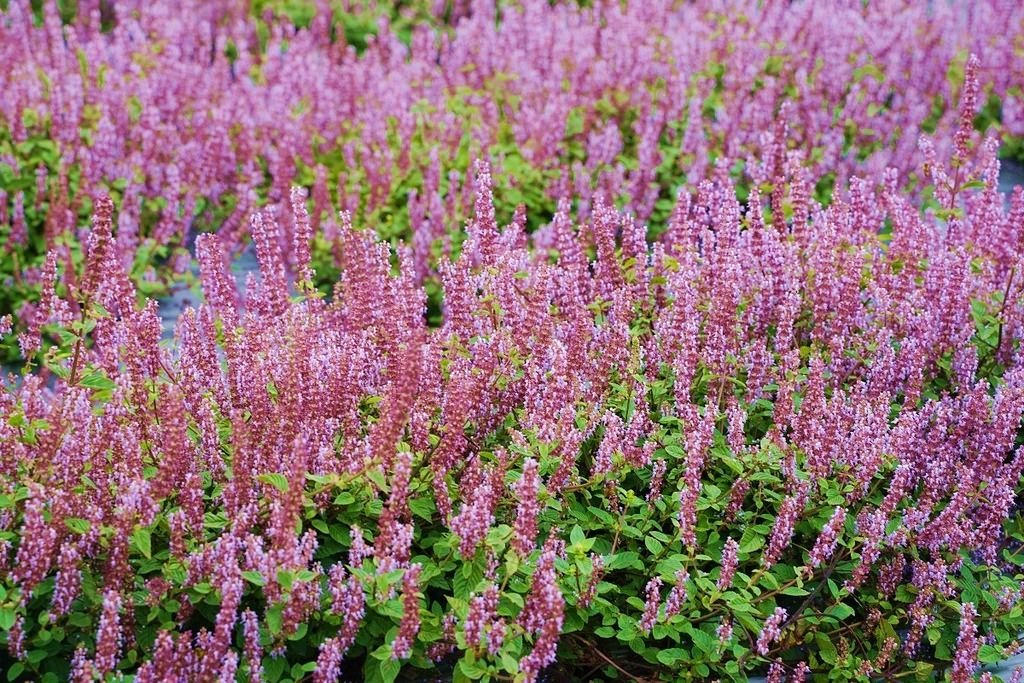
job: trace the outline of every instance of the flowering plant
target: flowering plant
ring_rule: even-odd
[[[153,297],[186,274],[192,239],[197,232],[217,230],[229,250],[241,248],[249,214],[267,205],[277,207],[288,238],[295,228],[287,206],[291,185],[309,186],[315,203],[310,222],[327,243],[313,250],[319,284],[328,289],[338,264],[329,247],[337,239],[333,208],[350,210],[387,240],[402,238],[412,247],[418,275],[424,276],[473,212],[472,159],[488,159],[503,189],[496,210],[504,223],[522,203],[531,230],[550,220],[561,197],[574,197],[582,219],[599,196],[633,212],[656,233],[666,226],[683,180],[694,186],[713,174],[718,157],[745,167],[739,192],[769,181],[774,123],[785,106],[788,140],[804,155],[800,163],[824,194],[856,174],[874,175],[894,166],[906,177],[917,166],[916,135],[949,127],[968,49],[982,56],[989,96],[983,115],[1013,141],[1024,132],[1022,92],[1024,61],[1005,27],[1021,25],[1024,7],[999,0],[979,0],[968,7],[897,2],[731,3],[634,3],[464,2],[361,3],[98,0],[80,3],[4,3],[0,22],[0,258],[0,311],[16,313],[19,330],[32,323],[24,303],[37,297],[48,251],[68,270],[80,266],[82,239],[95,196],[110,195],[117,209],[117,251],[137,288]]]
[[[390,681],[429,672],[462,681],[611,680],[852,680],[976,676],[979,666],[1021,650],[1024,527],[1018,494],[1024,461],[1024,189],[1003,202],[995,137],[979,142],[976,127],[1019,136],[1021,55],[1004,35],[1023,10],[990,0],[960,8],[899,3],[766,3],[749,9],[726,3],[413,3],[403,12],[369,2],[359,13],[293,3],[279,16],[266,3],[99,1],[56,12],[9,2],[0,16],[0,207],[3,353],[23,365],[3,380],[0,405],[0,665],[9,680],[260,681]],[[189,277],[194,254],[203,303],[184,312],[166,343],[154,294]],[[249,243],[259,266],[240,289],[229,258]]]
[[[976,62],[971,61],[951,162],[942,163],[929,140],[922,143],[933,196],[920,208],[892,171],[878,184],[856,179],[825,208],[812,199],[801,159],[780,149],[764,162],[772,180],[740,202],[727,164],[679,199],[662,238],[649,245],[644,224],[598,200],[588,220],[574,221],[564,201],[549,224],[530,235],[522,211],[499,230],[489,166],[476,164],[474,214],[457,252],[439,260],[440,320],[432,326],[412,247],[390,248],[340,214],[333,246],[341,267],[330,298],[312,286],[311,223],[305,190],[290,192],[292,240],[271,211],[253,213],[249,229],[260,270],[242,295],[229,274],[224,239],[202,234],[196,244],[205,303],[181,316],[172,346],[161,346],[154,305],[141,299],[117,252],[112,200],[99,196],[78,271],[47,258],[36,325],[20,336],[27,369],[0,397],[0,541],[4,550],[0,608],[8,678],[72,679],[333,681],[346,673],[391,682],[405,670],[445,668],[457,680],[534,680],[551,665],[564,677],[646,680],[743,679],[752,672],[845,680],[949,671],[954,681],[969,680],[978,665],[1019,647],[1021,518],[1016,503],[1022,460],[1024,294],[1019,279],[1024,191],[1003,206],[994,141],[973,146]],[[61,342],[41,351],[44,331]]]

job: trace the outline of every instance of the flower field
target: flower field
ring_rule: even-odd
[[[1024,189],[999,191],[1001,164],[1024,161],[1024,4],[1003,0],[961,2],[721,0],[0,0],[0,502],[0,681],[274,682],[483,681],[998,681],[987,667],[1024,651]],[[172,320],[161,302],[184,291],[195,301]],[[239,256],[255,254],[253,271],[237,278]]]

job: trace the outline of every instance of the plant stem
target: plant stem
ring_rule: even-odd
[[[1001,347],[1003,337],[1004,325],[1004,315],[1010,295],[1010,291],[1015,277],[1016,265],[1011,268],[1005,291],[1004,291],[1002,304],[998,316],[999,320],[998,337],[995,349],[994,356],[998,357]]]

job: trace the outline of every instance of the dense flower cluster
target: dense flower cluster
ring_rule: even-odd
[[[774,612],[765,622],[757,640],[756,647],[757,652],[762,655],[767,655],[770,650],[770,646],[781,637],[781,630],[787,618],[787,611],[781,607],[777,607]]]
[[[460,680],[538,680],[547,666],[568,678],[742,678],[753,671],[798,681],[814,674],[904,676],[947,666],[955,680],[970,680],[982,660],[1015,649],[1024,622],[1018,568],[1024,364],[1024,191],[998,193],[998,144],[975,133],[989,62],[1020,74],[1015,53],[984,43],[965,63],[960,110],[936,111],[938,136],[907,144],[946,91],[946,55],[1006,26],[987,2],[964,15],[943,4],[919,12],[900,3],[763,3],[754,26],[727,3],[607,3],[596,9],[529,0],[495,14],[486,2],[454,3],[458,24],[438,34],[419,26],[404,44],[384,20],[361,56],[345,48],[322,6],[306,30],[209,2],[187,19],[131,3],[81,3],[78,22],[29,28],[30,12],[13,4],[1,26],[80,49],[81,61],[16,40],[9,74],[68,72],[44,88],[28,77],[2,106],[19,146],[46,132],[77,170],[49,190],[55,233],[42,233],[41,293],[16,341],[24,372],[6,377],[0,395],[0,623],[8,678],[93,680],[125,674],[139,681],[396,679],[404,669],[446,667]],[[156,242],[184,238],[201,205],[230,186],[239,199],[215,231],[194,240],[203,303],[183,313],[168,344],[137,272],[140,217],[157,215]],[[506,135],[535,168],[564,170],[529,190],[560,199],[549,216],[520,208],[502,218],[500,194],[528,191],[486,159]],[[385,206],[399,175],[418,173],[423,184],[411,201],[412,230],[380,236],[332,205]],[[658,235],[651,229],[666,134],[689,168]],[[91,201],[78,257],[57,233],[75,223],[69,182]],[[228,255],[248,239],[259,267],[239,288]],[[354,176],[339,183],[319,161],[335,142]],[[11,235],[37,234],[22,218],[42,191],[15,200]],[[879,139],[843,129],[836,116],[878,123]],[[437,135],[428,166],[401,141]],[[1013,81],[1000,76],[1004,124],[1013,124]],[[452,157],[480,157],[451,178]],[[780,45],[762,47],[753,30],[770,32]]]
[[[859,180],[827,209],[802,198],[785,174],[786,204],[738,203],[729,176],[721,175],[681,201],[666,237],[648,250],[640,222],[605,205],[579,227],[559,216],[540,235],[560,247],[555,258],[531,247],[518,222],[499,230],[483,182],[465,249],[444,268],[444,323],[429,330],[411,255],[399,249],[396,276],[386,248],[344,222],[339,240],[351,247],[333,299],[290,295],[278,218],[266,211],[251,221],[262,273],[242,295],[228,274],[221,238],[207,235],[198,243],[207,303],[181,317],[173,350],[155,345],[150,305],[141,305],[111,243],[113,215],[100,199],[82,275],[47,295],[52,310],[70,310],[66,349],[27,358],[38,366],[4,397],[5,538],[12,547],[6,590],[17,597],[8,643],[17,657],[55,628],[95,628],[95,646],[75,656],[78,672],[112,672],[131,648],[151,653],[145,676],[175,658],[200,678],[265,670],[298,655],[288,643],[316,627],[317,680],[333,680],[346,653],[373,643],[370,617],[396,620],[384,662],[418,657],[443,637],[481,661],[510,654],[530,679],[554,660],[563,624],[619,609],[635,622],[619,636],[664,639],[663,629],[683,628],[696,643],[713,642],[705,667],[730,649],[747,662],[737,627],[757,638],[756,654],[773,657],[783,629],[820,610],[758,597],[754,587],[795,586],[846,577],[846,587],[824,601],[851,617],[843,596],[888,593],[892,561],[912,558],[916,597],[893,618],[909,620],[908,656],[913,655],[916,630],[939,618],[968,552],[996,562],[1023,461],[1013,452],[1024,403],[1019,347],[1024,304],[1013,280],[1021,243],[1020,192],[1007,211],[992,187],[992,146],[981,146],[974,165],[981,187],[959,187],[963,201],[946,221],[917,213],[889,175],[877,189]],[[615,551],[625,524],[644,536],[652,565],[641,615],[608,592],[642,577],[647,566]],[[682,617],[707,590],[728,600],[730,618],[711,619],[703,637]],[[562,542],[560,507],[572,509],[593,494],[610,497]],[[141,642],[125,635],[148,612],[176,625]],[[723,517],[701,511],[726,508],[746,520],[742,539],[722,538]],[[452,569],[457,574],[453,604],[431,598]],[[97,581],[104,588],[97,622],[82,612]],[[963,672],[974,655],[969,634],[962,636],[954,670]],[[564,584],[582,566],[580,602]],[[1008,618],[1020,610],[1012,600],[986,618]],[[965,606],[963,623],[982,624],[985,615]],[[721,478],[752,482],[731,494]],[[464,625],[444,636],[440,616]],[[44,624],[30,617],[37,608],[53,615]],[[662,610],[662,576],[673,586]],[[765,212],[785,210],[790,218],[780,223]],[[518,585],[522,612],[509,611]]]
[[[11,2],[0,18],[0,228],[6,239],[0,262],[9,300],[19,304],[40,280],[39,266],[48,250],[66,265],[78,258],[76,218],[89,215],[92,198],[110,192],[119,206],[116,251],[134,279],[152,289],[163,271],[184,272],[189,233],[212,225],[230,249],[238,248],[250,214],[265,203],[278,208],[285,237],[297,246],[289,255],[305,280],[311,248],[305,237],[322,229],[331,242],[338,233],[331,205],[380,222],[381,233],[408,235],[418,278],[433,266],[437,247],[471,214],[477,181],[467,160],[488,157],[511,191],[504,211],[525,203],[530,221],[542,221],[560,197],[575,196],[584,218],[599,197],[621,197],[638,218],[665,225],[681,178],[695,183],[714,174],[717,157],[744,164],[752,185],[766,183],[791,154],[799,155],[798,193],[813,190],[810,179],[830,174],[841,184],[857,171],[914,170],[917,133],[953,126],[958,75],[966,49],[979,53],[987,91],[973,94],[979,106],[990,92],[999,106],[986,116],[1010,135],[1024,135],[1024,59],[1005,29],[1024,21],[1024,6],[1002,0],[931,4],[886,0],[868,3],[602,2],[589,7],[545,0],[459,2],[460,10],[437,16],[427,0],[407,4],[401,12],[375,1],[341,11],[329,0],[309,0],[301,18],[269,9],[266,2],[92,0],[63,15],[48,3]],[[291,210],[291,185],[307,185],[316,209],[308,215]],[[318,261],[334,261],[323,243],[314,252]]]

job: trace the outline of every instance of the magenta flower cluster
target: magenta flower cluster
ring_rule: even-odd
[[[1001,102],[1001,123],[1008,134],[1024,133],[1024,60],[1004,30],[1021,24],[1024,7],[998,0],[961,3],[825,2],[788,4],[635,2],[595,4],[594,8],[536,0],[496,8],[493,2],[458,3],[445,24],[393,16],[363,16],[369,36],[361,53],[337,37],[340,22],[328,0],[309,1],[314,17],[300,30],[285,13],[254,16],[248,2],[206,1],[98,0],[83,4],[68,24],[50,4],[37,16],[25,2],[12,2],[0,23],[0,127],[10,142],[0,149],[0,164],[22,179],[0,195],[0,225],[8,226],[8,248],[29,249],[26,212],[63,263],[71,263],[75,220],[94,197],[113,190],[119,205],[116,249],[126,267],[146,244],[180,246],[195,228],[212,224],[232,250],[244,238],[249,215],[265,203],[279,208],[296,263],[305,261],[309,231],[323,230],[332,241],[340,232],[329,205],[375,216],[382,210],[407,214],[416,273],[426,274],[436,241],[471,213],[477,181],[460,160],[467,146],[473,154],[492,157],[501,176],[535,183],[549,202],[575,195],[585,217],[598,199],[623,191],[638,218],[648,219],[676,188],[657,177],[662,165],[693,183],[714,174],[717,157],[744,162],[755,184],[768,183],[782,157],[775,120],[784,102],[787,137],[796,143],[804,193],[810,178],[832,172],[840,183],[862,170],[874,175],[891,166],[906,174],[917,166],[916,140],[924,124],[952,127],[957,115],[947,70],[968,49],[984,57],[984,79]],[[309,184],[316,211],[292,213],[292,184]],[[37,283],[38,268],[29,261],[14,265]],[[179,253],[170,266],[180,272],[186,255]]]
[[[24,372],[6,377],[0,395],[0,630],[13,671],[88,681],[130,673],[140,681],[278,680],[286,674],[325,683],[352,673],[393,682],[404,667],[454,666],[463,677],[536,681],[549,666],[566,678],[609,669],[640,680],[691,666],[697,679],[764,671],[775,681],[840,669],[900,678],[933,655],[965,682],[1020,615],[1021,589],[1011,574],[1024,452],[1019,449],[1024,396],[1024,190],[998,192],[999,142],[973,129],[988,92],[1000,98],[1004,130],[1022,125],[1019,54],[993,40],[1021,11],[983,0],[970,12],[897,3],[766,3],[745,13],[730,3],[606,3],[597,9],[529,0],[495,11],[488,2],[452,3],[446,31],[417,25],[408,36],[382,19],[361,55],[343,44],[323,2],[306,29],[269,17],[261,23],[231,3],[185,3],[182,17],[161,3],[82,2],[72,23],[13,4],[0,22],[0,52],[11,88],[0,115],[19,150],[48,135],[67,158],[57,179],[33,170],[48,195],[48,233],[29,236],[24,196],[13,197],[9,235],[42,243],[39,299],[0,326],[17,341]],[[194,240],[202,302],[181,314],[169,343],[136,270],[142,216],[156,217],[155,242],[181,243],[205,210],[221,223]],[[407,175],[423,182],[409,197],[410,232],[381,237],[353,217],[382,208]],[[559,200],[538,216],[520,206],[500,220],[502,197],[528,191]],[[251,241],[259,267],[240,288],[230,268],[234,248]],[[70,241],[59,235],[76,221],[71,186],[90,202],[91,225]],[[533,188],[516,187],[505,171],[524,160],[539,173]],[[658,186],[668,161],[678,164],[669,201]],[[462,178],[443,174],[464,156],[479,156]],[[945,76],[963,65],[958,110]],[[329,177],[324,158],[334,154],[352,177]],[[665,230],[656,236],[647,221],[667,201]],[[521,157],[489,159],[509,139]],[[225,216],[211,198],[233,193]],[[664,158],[666,136],[680,156]]]

